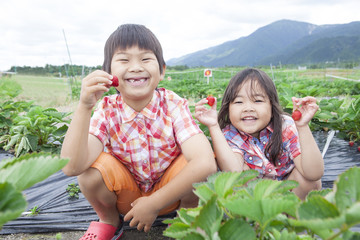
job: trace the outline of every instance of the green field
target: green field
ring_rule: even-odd
[[[71,96],[71,88],[66,78],[60,78],[37,76],[13,75],[10,79],[20,84],[22,88],[22,91],[16,99],[17,100],[34,101],[34,104],[39,105],[43,107],[66,108],[66,106],[73,105],[77,100],[72,101]]]

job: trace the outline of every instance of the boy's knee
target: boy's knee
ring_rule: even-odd
[[[192,192],[191,193],[186,195],[182,198],[181,197],[180,204],[180,208],[192,208],[197,207],[199,198]]]
[[[89,168],[80,175],[77,177],[80,188],[85,188],[89,189],[93,188],[94,189],[98,188],[100,184],[104,184],[101,174],[97,169],[93,168]]]

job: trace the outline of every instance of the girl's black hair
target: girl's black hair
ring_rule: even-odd
[[[126,49],[133,46],[137,46],[141,49],[151,50],[155,55],[159,64],[160,73],[163,73],[165,64],[162,48],[160,43],[156,37],[149,29],[142,25],[134,24],[125,24],[121,25],[111,34],[106,42],[104,49],[104,60],[102,68],[105,72],[111,73],[111,61],[114,54],[116,50],[121,49]]]
[[[276,160],[282,152],[282,125],[283,119],[282,115],[284,114],[279,102],[277,91],[274,83],[268,75],[264,72],[258,69],[252,68],[246,68],[238,73],[233,77],[231,79],[225,91],[224,96],[222,100],[222,104],[221,108],[219,112],[218,120],[219,124],[222,129],[227,125],[231,124],[229,116],[229,108],[230,104],[234,101],[237,95],[239,90],[243,85],[247,81],[251,81],[251,91],[250,95],[253,96],[254,94],[255,84],[259,84],[259,85],[267,95],[270,101],[272,112],[272,116],[270,122],[273,129],[273,133],[265,150],[265,154],[273,165]]]

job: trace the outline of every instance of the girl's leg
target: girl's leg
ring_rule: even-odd
[[[119,214],[116,205],[117,197],[115,193],[108,190],[103,180],[101,173],[97,169],[93,168],[89,168],[89,169],[79,176],[78,175],[78,180],[81,191],[92,206],[99,217],[101,222],[111,225],[115,227],[118,227],[120,223]]]
[[[293,191],[301,200],[305,200],[306,197],[309,192],[313,190],[321,190],[322,186],[321,181],[321,179],[320,179],[316,181],[310,181],[304,178],[299,171],[295,168],[293,170],[287,179],[288,180],[294,180],[298,182],[299,184],[299,186],[297,188],[293,189]]]

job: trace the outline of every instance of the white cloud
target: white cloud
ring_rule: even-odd
[[[69,62],[63,31],[65,32],[73,64],[93,66],[101,65],[103,60],[103,47],[108,36],[120,25],[126,23],[134,23],[143,24],[153,31],[162,44],[166,61],[171,58],[178,57],[248,35],[261,27],[282,19],[288,19],[307,22],[319,25],[326,24],[346,23],[360,20],[357,11],[360,7],[360,2],[356,0],[321,0],[317,1],[307,0],[279,0],[269,1],[225,0],[221,1],[209,0],[176,0],[170,1],[164,0],[152,1],[138,0],[124,1],[114,0],[92,1],[73,1],[68,0],[56,1],[35,0],[31,1],[21,0],[2,0],[0,4],[0,70],[6,70],[15,65],[42,66],[46,64],[61,65]]]

